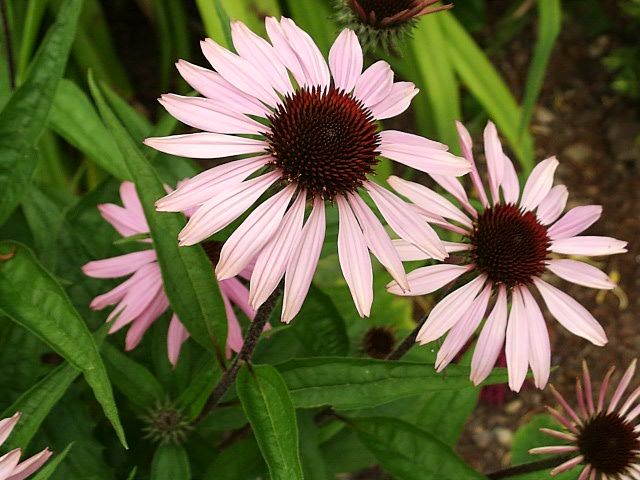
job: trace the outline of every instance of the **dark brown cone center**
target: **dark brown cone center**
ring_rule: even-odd
[[[364,336],[362,341],[363,347],[368,356],[382,359],[387,357],[393,350],[396,342],[395,337],[391,329],[384,327],[371,327]]]
[[[541,275],[545,268],[545,262],[550,244],[550,240],[545,226],[539,223],[536,215],[532,212],[523,212],[514,204],[499,204],[488,208],[479,215],[470,238],[471,244],[475,247],[472,251],[473,260],[477,265],[479,270],[488,275],[489,279],[496,283],[502,283],[509,287],[530,283],[533,278]]]
[[[337,195],[356,191],[366,180],[366,175],[373,173],[373,168],[377,163],[379,140],[377,126],[371,113],[362,103],[343,91],[330,86],[327,90],[316,86],[310,89],[305,87],[286,97],[269,118],[272,129],[265,134],[269,142],[268,152],[273,156],[272,166],[281,171],[283,180],[296,183],[314,196],[319,196],[331,200]]]
[[[374,13],[377,20],[380,21],[385,18],[390,17],[414,7],[419,3],[414,0],[356,0],[356,1],[368,17],[372,13]]]
[[[585,458],[585,463],[591,464],[596,471],[606,474],[611,478],[617,478],[624,473],[629,466],[637,461],[637,453],[640,449],[640,442],[638,438],[638,434],[634,432],[634,424],[627,421],[616,412],[607,413],[602,412],[587,421],[580,431],[578,438],[578,445],[581,453]]]

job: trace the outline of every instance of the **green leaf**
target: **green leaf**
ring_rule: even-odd
[[[204,480],[219,480],[223,479],[246,480],[254,480],[257,478],[265,478],[266,468],[255,439],[252,437],[235,442],[221,452],[208,467]]]
[[[161,385],[146,367],[136,362],[109,343],[105,343],[101,350],[105,358],[106,367],[110,377],[115,387],[119,390],[128,398],[130,402],[146,411],[155,405],[160,401],[164,400],[166,396]]]
[[[172,308],[191,335],[195,340],[209,350],[216,350],[221,358],[224,354],[227,329],[227,320],[224,306],[210,261],[200,246],[178,247],[177,237],[185,222],[184,215],[177,213],[156,212],[154,202],[167,194],[156,172],[147,160],[106,103],[100,90],[90,76],[90,86],[95,100],[105,122],[110,130],[134,180],[141,203],[148,223],[162,273],[164,286]]]
[[[331,480],[336,478],[329,473],[327,463],[323,456],[320,448],[319,433],[319,429],[314,419],[315,412],[301,410],[297,412],[297,421],[300,440],[300,447],[301,461],[305,480]]]
[[[188,480],[192,478],[188,456],[186,451],[181,445],[170,444],[160,445],[157,449],[154,455],[151,467],[151,480]]]
[[[23,76],[27,69],[38,34],[42,26],[42,20],[47,6],[47,2],[42,0],[28,0],[27,11],[25,15],[24,22],[23,31],[18,53],[16,57],[16,83],[21,85]]]
[[[338,27],[333,21],[331,17],[333,12],[325,1],[316,1],[311,9],[306,2],[295,0],[287,0],[286,2],[291,13],[291,17],[294,18],[299,27],[306,31],[313,39],[320,49],[325,57],[328,55],[330,48],[337,36]]]
[[[96,398],[101,404],[105,414],[114,427],[122,443],[126,447],[124,432],[120,423],[110,383],[96,344],[90,332],[62,288],[50,274],[39,264],[27,248],[15,242],[5,241],[0,243],[0,255],[4,255],[4,260],[0,261],[0,310],[39,337],[74,366],[82,371]]]
[[[31,477],[31,480],[48,480],[55,472],[59,464],[64,460],[74,444],[70,443],[61,453],[57,454],[42,467],[35,476]]]
[[[384,469],[396,478],[404,480],[478,480],[486,478],[474,470],[455,454],[451,448],[427,432],[397,419],[375,418],[346,419],[347,424],[357,431],[360,440],[376,457]]]
[[[195,375],[188,387],[184,389],[177,401],[177,406],[183,413],[188,420],[192,421],[199,415],[207,400],[221,376],[221,372],[216,366],[214,360],[207,360]]]
[[[481,104],[495,122],[500,131],[508,141],[525,173],[529,172],[534,167],[533,148],[533,141],[529,133],[525,132],[520,136],[518,132],[518,127],[521,117],[521,112],[513,96],[504,82],[485,54],[450,12],[439,12],[436,16],[443,30],[447,35],[447,44],[449,57],[462,82],[466,85],[472,94]]]
[[[112,137],[102,123],[98,115],[86,94],[72,81],[63,79],[58,86],[54,99],[49,119],[49,124],[53,130],[74,146],[87,155],[101,167],[120,180],[130,180],[130,176],[123,159],[118,149],[114,148]]]
[[[562,20],[562,13],[560,0],[537,0],[539,14],[538,23],[538,33],[533,56],[529,69],[523,97],[521,120],[519,126],[519,135],[522,136],[530,122],[533,111],[542,86],[548,63],[556,41],[560,31]]]
[[[245,365],[241,368],[237,378],[236,387],[239,397],[256,437],[258,444],[269,469],[270,475],[273,480],[294,480],[303,478],[299,452],[297,425],[294,408],[288,394],[286,385],[277,370],[269,365],[258,365],[251,367]]]
[[[329,405],[338,410],[365,408],[383,404],[399,398],[425,393],[431,391],[456,390],[474,388],[469,379],[470,368],[450,364],[443,373],[437,373],[432,364],[378,360],[363,358],[342,358],[322,357],[316,358],[297,359],[278,366],[280,372],[288,387],[292,401],[297,408],[308,408]],[[495,369],[484,384],[501,383],[507,381],[506,369]]]
[[[76,30],[78,16],[82,6],[82,0],[67,0],[61,10],[54,24],[50,29],[32,64],[25,82],[15,91],[0,115],[0,190],[3,198],[0,204],[0,225],[6,220],[28,190],[28,185],[37,163],[37,154],[33,146],[46,126],[47,118],[59,80],[62,78]]]

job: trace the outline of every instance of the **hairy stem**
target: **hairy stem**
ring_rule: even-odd
[[[568,460],[570,456],[564,455],[558,456],[507,468],[490,473],[486,475],[487,479],[492,480],[498,480],[515,476],[547,469],[558,466]]]
[[[388,360],[398,360],[402,358],[411,348],[415,344],[418,333],[422,327],[428,317],[428,313],[426,313],[411,332],[405,338],[386,358]]]

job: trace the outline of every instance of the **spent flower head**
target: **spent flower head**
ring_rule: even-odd
[[[479,212],[470,202],[461,183],[455,178],[434,177],[436,181],[457,200],[462,209],[427,187],[392,176],[389,181],[396,191],[412,201],[424,220],[460,235],[460,242],[446,243],[447,251],[455,255],[446,263],[419,268],[407,275],[411,290],[402,289],[395,281],[387,285],[390,292],[400,295],[421,295],[431,293],[456,280],[464,284],[445,297],[433,308],[416,339],[422,344],[432,342],[449,332],[438,353],[436,366],[440,371],[452,360],[478,328],[493,297],[496,301],[479,336],[471,364],[471,378],[476,385],[489,375],[505,343],[510,388],[516,392],[521,388],[530,364],[537,388],[546,386],[550,369],[550,344],[546,324],[539,306],[530,289],[536,287],[551,314],[569,331],[600,346],[608,342],[604,330],[589,312],[575,300],[540,278],[547,271],[565,280],[591,288],[610,289],[615,285],[602,271],[583,261],[557,256],[568,255],[585,257],[608,255],[625,252],[626,242],[607,237],[579,235],[600,217],[603,208],[595,205],[574,207],[561,217],[569,195],[564,185],[552,186],[558,162],[553,156],[541,162],[534,168],[521,192],[514,165],[504,154],[494,124],[489,122],[484,132],[490,199],[475,166],[470,175],[482,207]],[[399,239],[396,244],[403,260],[420,260],[426,257],[411,244]],[[473,163],[471,139],[465,127],[458,123],[460,142],[465,157]]]
[[[176,119],[206,132],[147,139],[145,144],[167,153],[194,158],[222,158],[238,155],[247,156],[201,173],[155,204],[160,211],[183,211],[199,206],[179,235],[180,245],[193,245],[218,232],[249,210],[266,192],[268,198],[256,207],[225,242],[215,272],[220,281],[236,276],[255,258],[250,287],[250,303],[256,310],[285,278],[282,321],[288,322],[298,313],[308,292],[318,262],[325,235],[326,202],[339,210],[338,252],[340,264],[360,316],[368,316],[374,296],[370,250],[404,289],[408,287],[403,266],[386,230],[361,195],[365,190],[393,230],[430,257],[443,259],[447,254],[436,234],[403,200],[369,179],[382,156],[416,169],[439,175],[462,175],[471,169],[468,161],[448,153],[447,146],[401,131],[378,131],[377,120],[393,117],[406,110],[417,91],[411,82],[395,82],[389,64],[381,60],[363,71],[363,52],[353,30],[343,30],[331,48],[328,65],[314,41],[290,19],[266,18],[266,27],[271,43],[253,33],[241,22],[232,22],[231,31],[236,55],[207,38],[200,46],[216,72],[180,60],[177,65],[184,79],[205,97],[163,96],[160,101]],[[305,222],[307,205],[312,209]]]
[[[39,453],[26,460],[20,462],[22,451],[19,447],[12,450],[0,458],[0,480],[21,480],[25,479],[38,470],[48,459],[52,453],[47,447]],[[0,446],[4,443],[11,433],[21,416],[21,412],[17,412],[11,417],[0,420]]]

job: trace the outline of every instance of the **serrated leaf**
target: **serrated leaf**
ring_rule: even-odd
[[[400,420],[388,418],[374,418],[347,419],[348,425],[357,431],[360,440],[376,457],[382,467],[396,478],[402,480],[479,480],[487,478],[475,471],[461,459],[455,453],[451,448],[427,432]]]
[[[60,11],[55,23],[50,29],[35,57],[25,81],[13,94],[0,114],[0,191],[2,191],[2,202],[0,202],[0,226],[6,220],[28,190],[29,183],[37,162],[37,153],[33,147],[45,127],[58,82],[62,78],[76,30],[78,17],[82,6],[82,0],[67,0]]]
[[[288,387],[292,401],[297,408],[308,408],[329,405],[338,410],[365,408],[383,404],[399,398],[421,394],[431,391],[456,390],[474,388],[469,379],[470,368],[450,364],[444,372],[437,373],[432,364],[378,360],[363,358],[354,358],[322,357],[318,358],[297,359],[278,366],[280,372]],[[506,369],[495,369],[484,384],[501,383],[507,381]]]
[[[157,449],[154,455],[151,467],[151,480],[191,480],[191,471],[187,453],[183,446],[171,444],[160,445]]]
[[[185,222],[184,216],[178,213],[156,212],[154,202],[167,194],[156,172],[106,103],[100,90],[90,76],[89,80],[92,93],[104,120],[111,132],[133,178],[148,223],[162,273],[163,283],[172,308],[191,335],[195,340],[209,350],[217,350],[219,356],[223,356],[227,332],[227,323],[225,309],[210,261],[200,246],[178,247],[177,237]]]
[[[303,478],[299,452],[297,424],[294,408],[287,391],[287,386],[276,369],[269,365],[258,365],[251,367],[245,365],[240,369],[236,382],[236,387],[238,395],[254,432],[261,451],[269,469],[270,475],[273,480],[294,480]]]
[[[0,245],[0,254],[4,257],[0,264],[0,311],[35,334],[66,359],[72,365],[81,370],[124,446],[126,442],[117,411],[110,383],[96,344],[90,332],[60,285],[36,260],[27,248],[15,242],[3,241]]]

